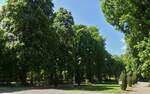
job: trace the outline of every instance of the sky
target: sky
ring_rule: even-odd
[[[96,26],[99,30],[100,34],[106,39],[106,48],[109,53],[117,55],[120,55],[124,53],[126,47],[124,41],[124,35],[120,32],[115,30],[115,28],[108,23],[107,23],[103,13],[100,7],[100,0],[53,0],[54,6],[54,10],[57,11],[60,7],[64,7],[66,9],[71,12],[74,18],[75,23],[77,24],[81,24],[91,26]],[[0,5],[2,5],[4,4],[4,0],[0,0]]]
[[[4,2],[4,0],[0,0],[0,4],[1,6]]]

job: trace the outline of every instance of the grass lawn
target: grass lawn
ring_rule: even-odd
[[[88,85],[80,85],[82,86],[71,88],[74,90],[79,90],[92,91],[97,91],[108,92],[117,93],[121,91],[120,86],[121,85],[115,84],[92,84]]]
[[[120,92],[121,91],[120,86],[121,85],[116,84],[91,84],[87,85],[83,85],[74,87],[71,86],[67,87],[69,86],[65,87],[63,86],[59,88],[59,87],[55,89],[69,90],[73,90],[86,91],[94,91],[107,92],[114,93],[115,94]],[[14,86],[0,86],[0,88],[3,87],[10,88]],[[19,90],[20,90],[20,88],[17,87]],[[24,88],[22,88],[21,89],[21,90],[24,89]],[[40,86],[39,89],[41,89]],[[27,88],[25,88],[25,89],[29,89]],[[38,88],[37,86],[36,89]],[[49,89],[48,87],[47,89]],[[17,89],[16,90],[17,92]]]

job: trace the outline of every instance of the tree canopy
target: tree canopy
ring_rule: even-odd
[[[142,72],[142,74],[146,74],[148,76],[147,72],[150,72],[146,69],[148,68],[144,68],[141,66],[146,66],[149,68],[150,61],[149,63],[148,61],[150,60],[149,51],[149,47],[148,42],[150,39],[150,29],[149,31],[150,23],[150,19],[149,21],[150,15],[149,17],[150,9],[150,1],[148,0],[141,0],[143,1],[137,0],[102,0],[102,8],[105,16],[108,22],[115,27],[116,27],[116,29],[124,33],[127,46],[127,54],[130,55],[131,58],[129,59],[134,59],[128,64],[132,63],[132,65],[138,70],[139,76]],[[147,58],[144,58],[145,57]]]
[[[8,0],[5,4],[0,11],[0,80],[1,84],[11,84],[11,82],[21,83],[23,85],[41,86],[53,85],[57,86],[58,84],[67,83],[71,83],[75,82],[79,85],[86,80],[90,82],[102,82],[102,80],[106,80],[112,77],[118,78],[124,66],[122,62],[119,57],[114,57],[107,52],[105,46],[105,39],[100,35],[99,31],[96,26],[76,25],[72,15],[67,9],[61,8],[55,12],[53,10],[53,4],[51,0]]]

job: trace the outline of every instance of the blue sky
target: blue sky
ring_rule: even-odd
[[[0,0],[0,4],[1,6],[4,2],[4,0]]]
[[[120,55],[121,54],[124,52],[125,46],[123,39],[123,34],[117,31],[109,24],[105,21],[105,18],[103,14],[101,9],[100,8],[100,0],[53,0],[55,7],[56,12],[60,7],[63,7],[72,12],[72,14],[74,18],[76,24],[82,24],[92,26],[97,26],[99,28],[101,36],[102,35],[105,39],[106,37],[106,49],[112,54]],[[0,4],[1,6],[4,2],[4,0],[0,0]]]

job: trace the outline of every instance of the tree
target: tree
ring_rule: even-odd
[[[136,60],[128,53],[126,53],[122,56],[123,58],[123,62],[124,62],[126,66],[125,66],[127,73],[127,78],[129,86],[132,86],[133,83],[134,85],[137,81],[137,72],[140,70],[137,69],[137,65],[133,65],[135,61],[136,63]]]
[[[102,65],[104,65],[104,60],[105,48],[104,39],[99,35],[98,30],[96,27],[89,27],[81,25],[75,27],[76,29],[76,53],[77,59],[75,60],[81,60],[76,64],[77,66],[77,70],[82,70],[84,73],[84,74],[80,71],[80,75],[82,75],[81,79],[82,77],[83,79],[83,75],[85,75],[84,77],[90,81],[91,82],[93,82],[95,80],[94,77],[95,75],[97,79],[101,79],[102,78],[101,76],[103,71],[102,70]],[[79,68],[81,69],[78,69]]]
[[[121,84],[121,88],[122,90],[126,90],[127,86],[127,75],[125,70],[121,73],[120,78],[121,83],[119,84]]]
[[[1,81],[5,83],[10,84],[10,82],[15,80],[16,79],[18,78],[16,77],[17,71],[17,64],[16,62],[17,58],[15,57],[16,53],[16,49],[20,44],[18,42],[18,37],[12,33],[10,32],[5,32],[11,28],[6,27],[12,24],[9,18],[8,20],[8,17],[5,17],[5,7],[3,6],[1,11],[0,12],[1,12],[0,19],[0,43],[1,41],[0,48],[0,55],[1,59],[0,61],[1,69],[0,67],[1,73]],[[13,63],[14,62],[16,63]]]
[[[134,66],[138,69],[142,69],[138,66],[140,66],[144,64],[144,62],[140,60],[138,54],[141,53],[135,46],[139,45],[138,42],[140,42],[144,40],[145,38],[149,38],[150,37],[149,30],[149,16],[146,16],[150,13],[149,6],[150,2],[149,0],[137,1],[125,0],[127,1],[121,0],[103,0],[102,5],[102,9],[107,20],[110,24],[116,27],[116,29],[124,33],[125,35],[125,41],[126,39],[128,53],[130,54],[133,59],[134,57],[135,62],[132,62]],[[139,75],[141,70],[138,71]]]
[[[47,59],[46,58],[45,54],[47,53],[46,49],[49,38],[48,36],[50,35],[49,30],[49,24],[51,20],[51,17],[53,13],[53,8],[52,10],[53,5],[51,2],[51,0],[44,0],[46,1],[40,0],[36,0],[32,1],[28,0],[19,0],[21,1],[8,0],[6,6],[4,6],[3,13],[3,17],[1,22],[2,28],[6,32],[10,33],[17,38],[12,42],[16,41],[17,43],[15,47],[16,48],[14,57],[12,58],[16,58],[17,62],[18,69],[18,73],[20,81],[24,84],[26,83],[27,73],[32,71],[36,72],[40,77],[40,74],[41,70],[40,70],[42,62],[43,62]],[[40,80],[39,76],[38,78],[38,82]]]
[[[137,72],[133,72],[132,79],[132,83],[133,85],[137,83]]]
[[[122,65],[122,62],[119,57],[113,58],[111,54],[106,51],[105,46],[105,40],[100,34],[98,29],[94,26],[76,25],[75,24],[72,14],[64,8],[60,8],[57,12],[53,12],[53,4],[51,0],[8,0],[6,4],[2,8],[0,11],[0,72],[0,81],[4,83],[9,84],[12,82],[21,83],[21,85],[42,86],[52,85],[56,86],[63,83],[72,83],[75,79],[75,82],[79,85],[84,81],[88,79],[91,83],[97,82],[101,82],[104,77],[108,75],[110,77],[114,76],[117,78],[120,73]]]
[[[60,79],[60,76],[62,76],[62,73],[65,72],[69,73],[73,70],[70,71],[70,67],[72,67],[72,63],[71,61],[72,55],[69,53],[72,53],[73,46],[72,42],[73,42],[74,33],[75,33],[73,29],[74,22],[71,12],[70,12],[63,8],[61,8],[57,11],[59,12],[54,13],[53,25],[54,31],[55,29],[55,33],[57,37],[58,38],[54,41],[58,43],[56,43],[56,48],[54,50],[53,55],[54,57],[52,61],[53,61],[53,66],[57,68],[53,69],[52,75],[54,75],[53,81],[55,81],[55,85],[56,84],[58,83],[59,82],[54,80],[61,80],[63,79]]]
[[[119,77],[121,73],[125,68],[125,63],[124,65],[121,55],[120,57],[118,56],[114,56],[116,55],[112,56],[113,61],[112,64],[111,68],[112,67],[111,69],[114,69],[112,71],[114,76],[115,76],[117,82],[119,79]]]
[[[111,55],[111,54],[107,52],[104,54],[106,54],[105,58],[104,69],[104,75],[103,75],[105,78],[105,80],[111,80],[112,77],[115,78],[116,82],[118,82],[121,72],[125,69],[125,64],[124,64],[121,56]]]
[[[145,38],[143,41],[139,42],[137,46],[136,47],[138,48],[139,52],[138,56],[139,56],[140,61],[144,63],[139,67],[141,68],[141,72],[144,78],[145,77],[148,81],[150,78],[150,58],[149,60],[150,56],[150,53],[149,55],[150,51],[150,39],[149,38]]]

